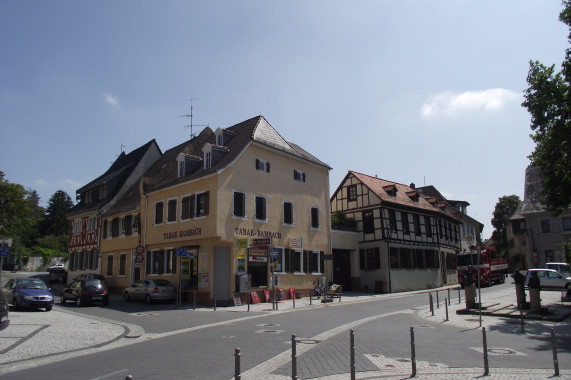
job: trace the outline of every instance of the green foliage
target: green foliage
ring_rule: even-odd
[[[65,215],[70,211],[74,204],[70,196],[62,190],[57,190],[48,201],[48,206],[46,209],[46,214],[43,231],[45,234],[52,235],[65,235],[69,233],[69,223]]]
[[[537,145],[529,157],[533,165],[540,167],[544,175],[543,180],[543,201],[545,208],[556,216],[571,205],[571,109],[571,49],[567,48],[561,72],[555,72],[555,65],[546,66],[537,61],[531,61],[527,79],[529,86],[524,95],[525,100],[521,105],[527,108],[531,116],[531,128],[533,132],[530,136]],[[564,8],[560,15],[559,20],[569,26],[568,40],[571,44],[571,4],[570,0],[564,0]]]
[[[341,212],[335,212],[331,217],[331,228],[338,230],[348,230],[352,231],[356,229],[356,223],[355,219],[349,217],[345,214]]]
[[[506,225],[511,217],[513,215],[521,201],[517,195],[510,195],[499,198],[494,210],[491,222],[495,230],[493,231],[492,238],[494,241],[497,252],[500,257],[505,257],[507,249],[507,242]]]

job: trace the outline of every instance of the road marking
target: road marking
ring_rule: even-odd
[[[122,369],[102,376],[90,379],[91,380],[99,380],[114,376],[119,374],[125,372],[129,371],[129,369]]]
[[[283,379],[284,377],[280,375],[272,375],[270,374],[283,366],[291,362],[291,348],[242,373],[241,378],[245,380],[248,379]],[[317,335],[311,338],[304,338],[304,342],[306,340],[324,341],[341,333],[363,324],[376,320],[387,317],[400,314],[411,314],[415,312],[412,310],[403,310],[399,311],[373,316],[350,322],[337,327]],[[311,344],[305,344],[301,345],[296,345],[296,353],[298,357],[315,346]]]

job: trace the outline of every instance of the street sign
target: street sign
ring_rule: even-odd
[[[10,247],[0,247],[0,257],[8,257],[10,252]]]
[[[137,246],[135,250],[135,253],[138,255],[142,255],[144,252],[144,247],[142,246]]]
[[[186,257],[188,253],[188,249],[186,248],[177,248],[176,251],[176,255],[182,257]]]
[[[271,245],[271,239],[269,238],[259,238],[257,239],[252,239],[252,243],[250,247],[250,248],[255,249],[269,249],[269,248]]]

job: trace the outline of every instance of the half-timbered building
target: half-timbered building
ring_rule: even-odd
[[[338,232],[334,232],[333,240],[334,268],[340,255],[348,252],[354,256],[346,261],[350,265],[359,267],[340,268],[338,270],[351,273],[351,288],[383,292],[394,292],[437,287],[447,283],[456,283],[455,256],[460,249],[459,229],[460,221],[455,218],[453,210],[444,202],[439,202],[437,198],[423,196],[413,184],[409,186],[355,172],[349,171],[331,198],[331,206],[332,214],[339,212],[356,221],[356,231],[350,238],[358,241],[358,249],[350,250],[337,250]]]

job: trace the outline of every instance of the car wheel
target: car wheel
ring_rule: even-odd
[[[76,300],[76,305],[77,307],[81,307],[83,304],[81,298],[82,297],[78,297]]]
[[[129,301],[130,299],[129,293],[128,292],[124,292],[124,299],[125,301]]]
[[[145,298],[146,305],[147,304],[149,305],[152,304],[152,298],[150,294],[147,294]]]
[[[63,306],[64,305],[66,304],[66,300],[64,296],[63,295],[62,293],[60,302]]]
[[[48,312],[52,310],[52,306],[49,306],[45,308],[46,312]]]

